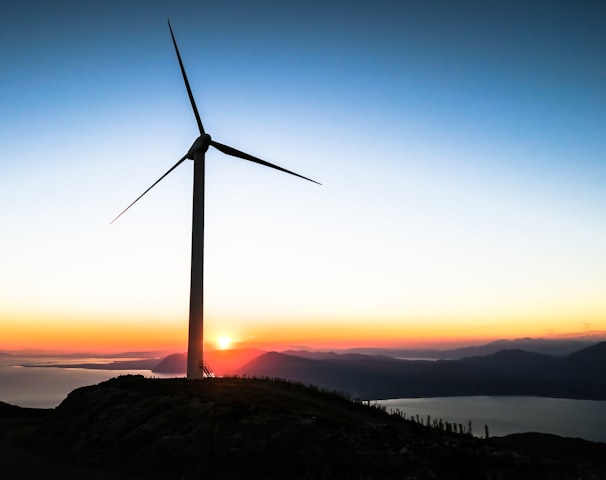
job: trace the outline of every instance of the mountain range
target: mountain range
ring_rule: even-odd
[[[496,395],[521,395],[602,400],[606,399],[606,383],[598,373],[606,369],[606,342],[601,342],[564,356],[556,356],[516,349],[504,349],[488,355],[476,355],[453,360],[405,360],[383,355],[369,355],[358,353],[312,352],[306,351],[264,352],[254,349],[230,350],[209,352],[205,357],[213,369],[217,364],[221,370],[214,370],[219,376],[223,374],[287,379],[345,393],[351,397],[369,400],[374,399],[447,396]],[[159,373],[183,373],[186,362],[186,354],[175,354],[167,357],[152,369]]]
[[[466,357],[475,356],[489,355],[505,349],[517,349],[557,356],[565,356],[606,339],[603,335],[601,336],[580,337],[559,339],[531,338],[527,337],[514,339],[501,339],[485,344],[444,350],[428,349],[403,349],[397,348],[393,349],[377,348],[356,348],[348,349],[337,353],[359,353],[373,355],[384,355],[397,358],[454,359],[461,359]]]
[[[261,355],[242,367],[238,373],[242,375],[282,378],[316,385],[322,388],[341,391],[357,398],[366,399],[485,395],[522,395],[602,400],[606,399],[606,380],[597,372],[603,372],[606,367],[606,342],[602,342],[562,357],[542,354],[516,349],[499,351],[490,355],[468,357],[457,360],[424,361],[420,360],[403,360],[385,356],[354,354],[311,354],[307,352],[293,352],[285,353],[271,352]]]

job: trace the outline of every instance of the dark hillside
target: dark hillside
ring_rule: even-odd
[[[586,389],[590,391],[591,398],[602,399],[606,399],[606,342],[602,342],[574,353],[565,358],[566,368],[573,373],[575,380],[578,384],[587,385]]]
[[[8,418],[11,419],[22,419],[39,418],[48,414],[48,409],[30,408],[24,408],[16,406],[0,401],[0,419]]]
[[[96,385],[75,390],[55,409],[39,420],[35,429],[30,430],[25,445],[34,451],[85,469],[105,469],[142,478],[221,479],[277,478],[284,479],[487,479],[550,479],[605,478],[606,464],[598,459],[558,459],[516,452],[507,445],[503,448],[485,440],[426,427],[337,395],[286,382],[256,379],[218,378],[195,381],[180,379],[146,379],[140,376],[124,376]],[[602,457],[606,456],[606,444],[593,444]],[[47,478],[55,478],[52,471],[47,471]]]
[[[542,354],[516,349],[504,349],[493,354],[482,356],[477,356],[460,359],[460,361],[468,363],[475,363],[492,366],[500,368],[513,368],[518,369],[523,368],[552,367],[557,364],[560,359],[549,355]]]
[[[568,361],[577,365],[590,368],[598,368],[603,369],[606,365],[606,342],[600,342],[600,343],[573,353],[567,357]]]

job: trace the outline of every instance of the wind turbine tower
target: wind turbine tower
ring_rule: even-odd
[[[204,377],[203,350],[203,315],[204,271],[204,232],[205,190],[205,155],[210,145],[225,154],[243,159],[293,175],[317,184],[320,183],[313,180],[271,163],[265,161],[229,146],[214,141],[204,128],[195,102],[172,28],[168,21],[169,29],[184,82],[200,134],[186,154],[154,183],[111,221],[113,223],[155,186],[183,162],[187,159],[194,161],[192,233],[190,300],[187,367],[187,379],[200,379]]]

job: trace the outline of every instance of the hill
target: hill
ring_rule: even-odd
[[[394,349],[384,348],[358,348],[334,351],[287,350],[280,353],[288,355],[317,360],[346,358],[351,355],[377,356],[398,359],[434,360],[438,359],[447,360],[456,360],[474,356],[487,356],[502,350],[520,350],[562,357],[596,344],[596,340],[580,339],[560,339],[562,340],[522,338],[511,340],[498,340],[482,345],[446,350]],[[218,376],[235,374],[244,364],[267,351],[251,348],[242,349],[216,350],[204,351],[205,361]],[[150,367],[154,373],[181,374],[186,374],[186,353],[177,353],[169,355]]]
[[[47,462],[44,477],[59,478],[53,468],[78,468],[82,475],[62,478],[82,478],[92,472],[98,475],[87,478],[113,478],[102,475],[103,469],[118,478],[237,479],[241,478],[388,479],[392,478],[441,479],[536,479],[604,478],[606,471],[606,445],[581,441],[570,455],[557,457],[529,452],[532,440],[526,437],[518,450],[512,450],[507,439],[486,440],[428,427],[386,413],[379,409],[298,384],[257,379],[217,378],[194,381],[182,379],[146,379],[140,376],[125,376],[73,391],[59,406],[20,431],[19,455],[25,459]],[[8,442],[4,423],[0,460],[4,468],[15,468],[15,456],[2,453],[16,447]],[[564,452],[567,440],[555,436],[554,448]]]
[[[212,350],[204,352],[204,362],[209,365],[212,371],[219,376],[232,375],[238,371],[243,365],[262,354],[266,352],[252,348],[244,349]],[[151,368],[153,373],[184,374],[187,369],[187,353],[178,353],[167,356]]]
[[[458,360],[422,361],[399,360],[390,357],[355,354],[310,354],[305,356],[272,352],[257,357],[240,369],[239,374],[282,378],[317,385],[324,388],[342,391],[362,399],[447,396],[492,395],[525,395],[606,400],[606,382],[596,382],[595,373],[606,367],[606,342],[602,342],[565,357],[559,357],[517,350],[503,350],[491,355],[470,357]]]
[[[606,365],[606,342],[601,342],[589,347],[573,353],[568,357],[568,361],[574,364],[591,368],[603,369]]]

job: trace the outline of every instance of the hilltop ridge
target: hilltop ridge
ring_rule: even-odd
[[[88,471],[106,470],[130,478],[231,479],[250,478],[325,479],[412,478],[419,479],[551,479],[602,478],[606,473],[606,445],[576,439],[567,456],[553,457],[548,452],[532,453],[528,436],[517,440],[519,446],[513,450],[507,437],[486,440],[425,426],[335,394],[293,383],[260,379],[217,378],[194,381],[183,379],[146,379],[141,376],[125,376],[73,391],[57,408],[31,422],[22,437],[22,448]],[[568,440],[557,437],[550,442],[562,451]],[[0,459],[11,469],[13,458],[3,458],[0,450]]]

